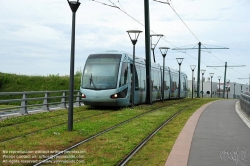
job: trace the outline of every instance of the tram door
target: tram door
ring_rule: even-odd
[[[130,99],[131,83],[130,76],[131,78],[130,69],[130,65],[128,65],[128,63],[123,62],[122,65],[120,74],[119,85],[119,90],[118,88],[119,93],[121,93],[122,98],[117,100],[123,105],[127,105],[131,102]]]

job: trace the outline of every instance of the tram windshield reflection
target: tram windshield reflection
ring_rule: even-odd
[[[94,55],[90,55],[86,63],[85,68],[83,72],[82,82],[81,84],[82,88],[89,89],[102,90],[109,89],[113,89],[117,87],[117,82],[119,66],[121,58],[121,54],[92,54]]]

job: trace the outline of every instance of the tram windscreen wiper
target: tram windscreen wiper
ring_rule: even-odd
[[[93,84],[95,89],[97,89],[93,81],[92,77],[92,73],[91,72],[90,83],[90,87],[92,82]]]

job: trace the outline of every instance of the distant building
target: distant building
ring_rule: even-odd
[[[204,80],[203,85],[203,97],[211,97],[211,92],[213,95],[213,97],[219,97],[219,88],[220,90],[220,96],[222,99],[223,95],[223,86],[224,84],[223,79],[220,83],[220,85],[219,86],[219,82],[212,82],[212,93],[211,90],[211,86],[210,77],[208,77],[207,80]],[[245,85],[237,83],[235,85],[231,82],[227,83],[226,82],[225,95],[226,99],[228,93],[228,98],[234,98],[234,92],[235,94],[235,99],[236,97],[237,99],[241,92],[241,88],[243,92],[244,91],[248,91],[249,89],[248,85]],[[192,80],[188,80],[188,89],[190,90],[190,94],[192,91]],[[195,82],[194,80],[194,96],[196,96],[197,84],[196,80]],[[202,97],[202,82],[200,82],[200,97]],[[216,81],[218,81],[217,79]]]

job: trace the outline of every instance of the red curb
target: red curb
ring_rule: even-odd
[[[194,132],[196,125],[201,114],[205,109],[205,108],[213,102],[211,102],[202,106],[198,109],[195,112],[188,120],[183,128],[176,141],[169,155],[165,164],[165,166],[187,166],[190,148]]]

